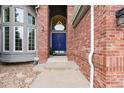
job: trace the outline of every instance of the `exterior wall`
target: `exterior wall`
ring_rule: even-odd
[[[43,6],[39,5],[41,6],[38,8],[37,18],[38,30],[37,36],[38,34],[37,38],[38,36],[38,52],[37,50],[39,58],[39,63],[43,63],[46,62],[49,55],[49,35],[50,37],[49,33],[50,35],[49,28],[49,9],[48,5],[41,5]]]
[[[94,22],[95,20],[94,25],[95,32],[94,30],[95,36],[94,35],[95,39],[95,40],[94,44],[95,42],[94,48],[95,46],[94,53],[94,61],[93,59],[94,63],[95,72],[94,79],[94,87],[106,87],[106,57],[105,53],[106,49],[106,12],[107,14],[106,10],[106,6],[95,6],[94,11],[94,17],[95,15]]]
[[[124,87],[124,52],[124,28],[122,27],[117,26],[116,21],[115,12],[120,9],[124,7],[124,6],[96,6],[94,7],[95,11],[95,47],[94,58],[95,74],[94,87]]]
[[[4,52],[3,49],[3,39],[2,34],[4,33],[1,33],[1,56],[0,61],[5,62],[20,62],[33,61],[35,56],[36,56],[36,51],[29,52],[28,49],[27,37],[28,33],[27,30],[28,26],[28,22],[26,21],[28,21],[27,17],[28,13],[29,13],[36,18],[36,15],[35,8],[31,6],[19,5],[11,5],[13,6],[8,5],[5,5],[1,6],[1,12],[4,8],[9,7],[10,9],[10,22],[4,23],[3,24],[3,20],[1,17],[1,23],[2,21],[1,28],[2,31],[3,27],[4,26],[9,26],[10,28],[9,34],[10,42],[9,41],[10,46],[8,47],[10,47],[9,52]],[[23,26],[23,45],[22,43],[23,50],[22,52],[14,51],[14,40],[15,42],[14,37],[14,26],[19,26],[17,25],[22,26]],[[24,10],[24,24],[14,22],[14,9],[15,7],[20,8]],[[36,26],[34,26],[32,27],[36,28]],[[2,12],[1,15],[3,15]]]
[[[91,17],[90,8],[87,12],[77,25],[74,29],[74,52],[75,50],[74,54],[75,52],[74,56],[75,62],[79,65],[80,69],[80,70],[89,81],[89,79],[90,67],[88,62],[88,58],[90,50],[90,29],[91,31],[90,26],[90,15]]]
[[[74,60],[74,45],[73,47],[74,41],[74,33],[72,23],[72,17],[74,9],[74,6],[69,6],[68,4],[67,9],[67,57],[69,61]]]
[[[55,6],[51,6],[51,5],[49,5],[49,11],[50,11],[50,14],[49,15],[50,15],[49,20],[50,23],[49,24],[50,24],[50,47],[52,49],[52,33],[66,33],[67,32],[67,29],[66,29],[66,24],[68,24],[66,23],[66,19],[67,19],[67,6],[66,5],[55,5]],[[61,19],[60,19],[63,24],[65,27],[64,31],[57,31],[54,29],[54,26],[56,25],[56,23],[54,23],[55,22],[55,20],[58,20],[58,18],[60,18],[61,17]],[[62,54],[65,54],[66,53],[66,50],[65,53]],[[52,25],[53,23],[54,25]],[[66,40],[67,41],[67,39]],[[66,46],[67,46],[67,45]],[[66,47],[67,48],[67,47]]]

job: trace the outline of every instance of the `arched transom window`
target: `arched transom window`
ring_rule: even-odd
[[[51,26],[52,24],[52,30],[55,31],[65,31],[66,29],[66,18],[65,17],[61,15],[56,15],[58,16],[54,16],[52,19]]]

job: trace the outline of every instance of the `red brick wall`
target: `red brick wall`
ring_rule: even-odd
[[[39,59],[39,63],[43,63],[46,62],[49,55],[49,9],[47,5],[43,5],[39,7],[37,17],[38,31],[37,36],[38,34],[38,54],[40,61]],[[43,30],[42,32],[42,28],[43,26]]]
[[[106,83],[106,63],[105,65],[106,57],[105,53],[106,47],[106,39],[105,41],[106,37],[106,7],[104,6],[95,6],[94,11],[94,17],[95,15],[94,21],[95,19],[94,23],[94,27],[95,31],[94,30],[95,36],[94,35],[95,39],[95,40],[94,44],[95,42],[94,48],[95,46],[94,51],[94,65],[95,69],[94,82],[94,86],[97,87],[104,87],[106,86],[105,81]]]
[[[80,23],[75,27],[73,33],[74,31],[74,52],[75,50],[74,55],[75,57],[74,58],[76,63],[79,65],[80,69],[80,70],[89,81],[89,79],[90,67],[88,62],[88,58],[90,50],[90,29],[91,31],[90,27],[91,23],[90,25],[90,16],[91,18],[90,8],[87,13],[85,15],[81,20]]]
[[[95,26],[95,46],[94,59],[95,71],[95,75],[94,86],[97,87],[124,87],[124,27],[119,27],[116,25],[116,21],[115,12],[116,11],[124,7],[124,6],[95,6]]]
[[[74,40],[74,33],[72,25],[72,18],[74,7],[75,6],[72,6],[68,5],[67,8],[67,56],[69,61],[74,60],[74,51],[73,47],[75,46],[73,46]]]

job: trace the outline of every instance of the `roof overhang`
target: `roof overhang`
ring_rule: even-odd
[[[75,28],[80,21],[85,15],[90,8],[90,5],[79,5],[75,6],[72,18],[72,24],[74,28]]]

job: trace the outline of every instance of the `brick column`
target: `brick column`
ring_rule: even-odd
[[[95,74],[94,86],[97,87],[124,87],[124,27],[120,27],[116,25],[116,21],[115,12],[116,11],[124,7],[124,6],[95,6],[95,49],[94,56]]]
[[[72,24],[72,18],[74,7],[75,6],[72,6],[68,5],[67,8],[67,56],[69,61],[74,60],[74,48],[73,50],[74,44],[73,46],[74,40],[74,33],[73,28],[71,22]]]
[[[106,49],[106,7],[104,6],[95,6],[94,11],[94,17],[95,15],[94,20],[94,27],[95,31],[94,32],[95,36],[94,37],[95,39],[94,44],[95,42],[94,48],[95,46],[94,51],[94,59],[93,59],[95,71],[94,78],[94,87],[106,87],[106,57],[105,53]]]
[[[46,62],[49,55],[49,9],[48,5],[42,5],[41,7],[41,4],[38,10],[37,18],[38,26],[38,49],[39,63],[43,63]]]

